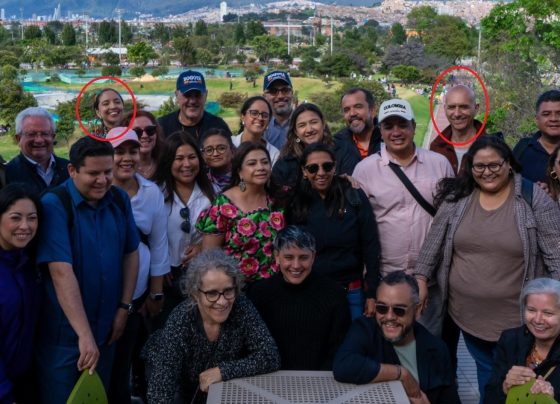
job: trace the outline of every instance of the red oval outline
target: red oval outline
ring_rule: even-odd
[[[108,142],[112,140],[115,140],[121,137],[131,129],[134,123],[136,117],[137,111],[137,105],[135,97],[133,92],[129,86],[122,80],[116,77],[112,76],[101,76],[91,80],[84,85],[81,90],[77,98],[76,102],[75,113],[79,124],[82,129],[86,134],[94,139]],[[93,134],[85,127],[81,120],[79,109],[80,101],[83,94],[86,88],[95,82],[104,79],[109,80],[117,82],[126,88],[126,89],[131,96],[133,104],[133,115],[127,128],[120,134],[109,139],[100,137]]]
[[[466,146],[473,142],[481,135],[485,128],[489,112],[489,99],[487,90],[480,76],[472,69],[468,67],[460,65],[456,65],[446,69],[444,72],[440,74],[433,85],[430,100],[430,115],[433,126],[437,132],[439,137],[443,139],[447,143],[453,146]],[[465,70],[474,75],[480,84],[483,90],[485,102],[485,113],[482,125],[474,137],[464,142],[454,142],[446,138],[439,129],[434,118],[433,103],[435,93],[440,82],[447,73],[454,70]]]

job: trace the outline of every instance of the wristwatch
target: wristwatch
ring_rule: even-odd
[[[128,314],[129,315],[133,313],[134,308],[132,303],[128,303],[120,302],[118,308],[126,310]]]
[[[149,297],[154,301],[162,301],[164,297],[164,294],[160,292],[161,293],[150,293]]]

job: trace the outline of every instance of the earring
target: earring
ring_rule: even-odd
[[[296,138],[295,142],[297,143],[301,143],[301,139],[300,138]]]
[[[239,184],[239,188],[241,192],[245,192],[246,190],[246,185],[245,181],[241,178]]]
[[[555,170],[551,170],[550,175],[551,178],[555,180],[558,180],[558,176]]]

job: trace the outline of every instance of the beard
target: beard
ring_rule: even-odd
[[[382,327],[383,338],[387,341],[394,344],[397,344],[405,339],[409,335],[413,332],[413,328],[412,324],[408,324],[410,325],[404,326],[401,325],[402,329],[402,330],[398,336],[394,337],[390,337],[386,336]]]
[[[356,126],[352,126],[352,125],[348,126],[348,129],[354,134],[358,135],[365,132],[369,131],[373,126],[373,121],[369,120],[364,121],[360,120],[360,125]]]

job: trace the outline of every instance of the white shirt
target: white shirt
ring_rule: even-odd
[[[278,149],[275,146],[268,142],[266,142],[266,148],[269,153],[271,161],[271,167],[274,165],[278,158],[280,153]],[[232,142],[233,144],[236,148],[240,146],[242,134],[240,134],[236,136],[232,136]]]
[[[167,274],[170,270],[168,248],[166,215],[163,195],[157,185],[136,173],[135,177],[138,182],[139,186],[138,192],[131,199],[131,205],[136,224],[140,231],[148,236],[149,248],[145,244],[141,242],[138,249],[139,253],[139,272],[133,299],[139,298],[147,289],[150,276],[159,276]]]

